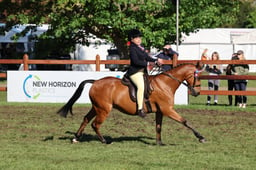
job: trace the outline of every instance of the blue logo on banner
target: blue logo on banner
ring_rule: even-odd
[[[36,94],[32,96],[28,91],[26,88],[29,80],[33,80],[33,78],[37,80],[39,80],[41,79],[37,76],[32,76],[30,73],[30,75],[26,77],[23,83],[23,91],[25,95],[29,98],[37,99],[35,98],[39,97],[40,93],[36,93]]]

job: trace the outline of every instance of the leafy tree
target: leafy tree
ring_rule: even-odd
[[[248,24],[247,27],[250,28],[256,28],[256,21],[255,23],[256,19],[256,8],[254,5],[254,10],[250,12],[248,20]]]
[[[243,0],[239,8],[239,12],[237,16],[237,20],[235,24],[234,23],[234,27],[249,28],[255,28],[256,26],[256,1],[254,0]]]
[[[126,45],[127,39],[127,31],[133,28],[138,28],[143,32],[144,38],[144,45],[160,48],[165,44],[175,42],[176,36],[176,0],[87,0],[26,0],[15,2],[8,0],[3,0],[0,3],[0,11],[4,11],[6,24],[6,29],[15,24],[21,23],[25,24],[29,23],[40,24],[47,23],[51,25],[51,28],[43,38],[51,37],[65,40],[62,46],[65,47],[71,47],[75,43],[89,44],[89,38],[95,36],[113,42],[116,47],[125,55],[127,55],[127,49]],[[200,28],[205,28],[220,27],[233,24],[236,18],[234,16],[238,13],[239,0],[182,0],[179,4],[179,24],[180,22],[179,32],[188,33]]]

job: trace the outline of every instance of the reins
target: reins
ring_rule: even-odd
[[[186,86],[190,89],[192,89],[194,88],[190,85],[182,81],[181,81],[175,77],[171,74],[165,73],[167,72],[163,72],[161,73],[179,82],[180,83],[181,83]],[[191,77],[192,77],[192,76],[191,75]],[[189,78],[190,78],[190,77],[189,76]]]
[[[151,74],[154,72],[159,72],[156,74],[162,74],[170,78],[175,80],[180,83],[186,86],[186,88],[187,86],[189,90],[194,91],[195,91],[194,87],[196,87],[200,86],[201,85],[197,85],[195,86],[196,79],[195,75],[196,77],[200,71],[201,73],[201,71],[196,70],[194,77],[193,86],[192,86],[189,84],[178,79],[171,74],[169,73],[167,73],[161,70],[161,66],[157,65],[155,65],[155,67],[151,70]],[[193,76],[191,76],[187,79],[189,79]]]

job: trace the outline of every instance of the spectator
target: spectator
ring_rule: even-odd
[[[248,75],[249,69],[249,65],[247,64],[235,64],[234,67],[233,74],[236,75]],[[235,90],[240,91],[245,91],[247,86],[247,80],[234,80],[235,86]],[[243,96],[239,95],[237,99],[239,104],[239,107],[246,108],[247,98],[247,96]],[[245,53],[241,50],[237,51],[238,60],[246,60],[244,54]]]
[[[209,75],[213,75],[216,76],[221,74],[222,72],[222,70],[221,65],[215,64],[210,64],[212,65],[207,65],[206,70],[208,73],[209,71]],[[215,79],[209,79],[208,82],[208,90],[213,90],[217,91],[219,89],[220,81],[221,80]],[[211,58],[211,60],[219,60],[219,56],[218,52],[213,52]],[[206,105],[210,105],[211,101],[211,97],[209,94],[207,97],[207,101]],[[217,105],[218,103],[218,96],[216,95],[214,95],[214,105]]]
[[[209,58],[207,54],[208,50],[207,48],[205,49],[204,50],[201,56],[201,60],[208,60],[208,58]]]
[[[174,55],[177,55],[178,57],[178,53],[176,51],[172,50],[171,45],[166,45],[163,47],[163,51],[155,57],[160,58],[166,60],[172,60]],[[163,72],[164,71],[166,71],[171,69],[172,67],[172,65],[168,64],[164,64],[166,65],[162,65]]]
[[[233,64],[229,64],[226,68],[226,75],[232,75],[232,70],[234,70],[234,66]],[[234,80],[228,80],[228,90],[231,91],[235,89],[235,87]],[[229,106],[233,106],[232,105],[233,98],[232,95],[228,95]],[[232,56],[231,60],[238,60],[238,58],[237,53],[233,53]],[[235,106],[237,106],[237,96],[235,96]]]

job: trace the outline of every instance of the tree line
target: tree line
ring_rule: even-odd
[[[160,48],[165,44],[170,43],[176,43],[176,0],[38,0],[34,1],[28,0],[1,0],[0,5],[1,16],[0,21],[5,23],[5,27],[1,27],[0,32],[4,32],[16,24],[50,24],[51,26],[48,32],[40,37],[41,41],[45,40],[50,41],[54,40],[54,48],[63,51],[73,50],[74,44],[79,43],[86,45],[90,43],[90,38],[101,38],[113,43],[125,56],[127,52],[127,31],[133,28],[139,28],[143,33],[145,46]],[[182,33],[188,34],[200,28],[252,28],[256,27],[256,5],[254,0],[179,0],[179,34]]]

